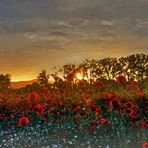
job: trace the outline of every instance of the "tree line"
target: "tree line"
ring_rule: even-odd
[[[55,81],[62,80],[60,76],[62,75],[64,80],[66,81],[67,76],[71,73],[76,69],[79,68],[79,71],[82,75],[82,79],[86,79],[85,78],[89,81],[93,81],[96,79],[104,79],[111,80],[116,78],[117,76],[122,75],[126,76],[126,77],[128,81],[132,81],[136,79],[138,81],[148,80],[148,55],[146,54],[140,53],[142,54],[133,54],[126,57],[122,57],[118,59],[117,58],[109,57],[102,59],[97,60],[93,59],[91,60],[87,59],[81,63],[77,64],[66,64],[63,66],[59,68],[55,68],[55,72],[51,74],[48,74],[46,70],[42,70],[42,71],[37,77],[37,82],[33,83],[34,86],[46,86],[49,82],[49,78],[52,77]],[[0,74],[0,91],[7,89],[11,87],[11,75],[9,74]]]
[[[62,67],[58,69],[57,68],[56,75],[58,74],[67,75],[77,67],[78,67],[81,69],[82,75],[83,78],[92,79],[92,80],[97,79],[106,79],[108,80],[115,79],[117,76],[122,75],[126,76],[127,80],[130,81],[136,80],[141,81],[145,79],[148,79],[148,55],[144,54],[140,53],[142,54],[133,54],[126,57],[124,57],[118,58],[120,59],[110,57],[98,60],[93,59],[91,60],[87,59],[81,63],[76,65],[74,64],[66,64]]]

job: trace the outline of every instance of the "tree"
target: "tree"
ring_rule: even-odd
[[[11,84],[11,76],[12,75],[8,74],[3,75],[5,74],[0,74],[0,91],[2,91],[10,88]]]
[[[47,74],[46,70],[42,70],[41,74],[40,72],[37,78],[37,81],[40,86],[46,86],[48,83],[49,78],[49,74]]]

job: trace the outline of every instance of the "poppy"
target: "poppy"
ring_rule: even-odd
[[[110,124],[110,121],[103,118],[99,118],[101,119],[99,120],[102,125],[106,124],[104,123]]]
[[[132,128],[135,128],[133,127],[138,126],[140,130],[142,127],[142,122],[139,122],[137,121],[132,123]]]
[[[98,112],[96,112],[96,117],[99,118],[100,118],[100,113]]]
[[[91,110],[92,111],[96,111],[95,105],[93,104],[89,104],[88,106]]]
[[[18,123],[18,126],[23,127],[21,126],[26,125],[30,123],[30,121],[27,117],[23,116],[25,117],[21,117]]]
[[[148,146],[148,142],[143,142],[142,147],[143,148],[147,148]]]
[[[34,110],[38,113],[36,114],[40,114],[39,115],[43,113],[44,110],[42,105],[41,104],[37,104],[34,108]]]
[[[37,92],[31,92],[30,94],[29,92],[28,98],[30,101],[33,100],[38,100],[38,96],[39,96]]]
[[[125,76],[119,76],[116,78],[116,82],[123,84],[127,82],[127,80]]]
[[[133,102],[130,101],[128,102],[124,105],[126,109],[127,108],[133,108],[134,106]]]
[[[60,105],[64,105],[64,102],[62,101],[59,102]]]
[[[136,85],[135,89],[138,93],[140,90],[140,89],[138,85]]]
[[[130,116],[134,113],[134,110],[130,108],[127,108],[126,112],[127,110],[127,114],[128,112]]]
[[[148,120],[143,120],[143,124],[145,128],[148,128]]]
[[[100,111],[101,110],[100,106],[97,106],[95,107],[96,111]]]
[[[81,110],[81,106],[76,106],[74,110],[77,111]]]
[[[112,100],[109,102],[110,107],[114,107],[112,108],[120,106],[121,104],[120,100],[116,99]]]
[[[60,115],[61,113],[61,112],[57,110],[53,110],[52,113],[55,115]]]

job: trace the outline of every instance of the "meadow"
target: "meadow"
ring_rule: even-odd
[[[126,81],[124,76],[120,76],[115,80],[98,79],[90,83],[85,80],[78,80],[76,83],[72,84],[66,81],[56,82],[58,83],[49,84],[45,87],[39,87],[29,92],[23,92],[12,89],[4,91],[0,93],[0,147],[25,147],[27,148],[32,147],[67,148],[71,147],[88,148],[144,148],[148,148],[148,130],[147,132],[148,124],[147,116],[148,108],[148,98],[144,90],[141,90],[140,84],[136,81]]]

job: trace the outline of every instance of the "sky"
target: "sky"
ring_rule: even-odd
[[[148,0],[12,0],[1,0],[0,3],[0,73],[10,73],[12,76],[12,81],[27,80],[34,79],[44,68],[51,73],[54,66],[60,67],[61,66],[68,63],[79,63],[87,59],[102,59],[106,57],[123,57],[132,54],[141,53],[148,54]]]

